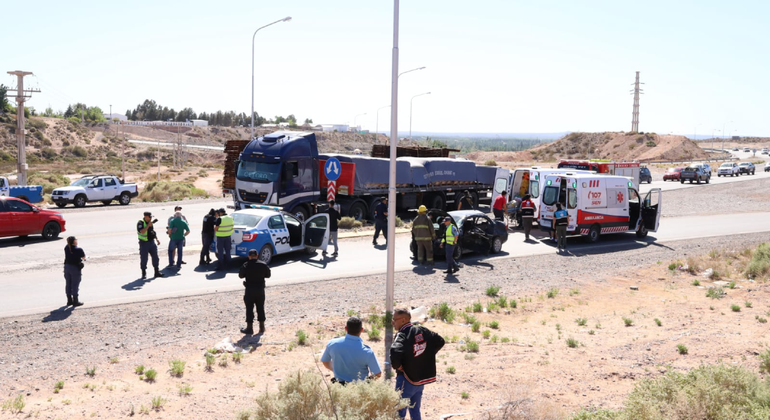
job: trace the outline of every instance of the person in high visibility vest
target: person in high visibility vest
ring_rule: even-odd
[[[529,238],[531,230],[534,217],[535,217],[536,207],[529,194],[525,194],[523,198],[521,205],[521,212],[522,220],[525,236],[525,242],[529,242]]]
[[[146,279],[146,273],[148,257],[151,256],[154,269],[154,277],[164,277],[159,268],[159,261],[157,245],[161,245],[154,228],[154,223],[157,223],[157,219],[153,220],[151,212],[144,212],[144,218],[137,222],[137,232],[139,241],[140,253],[140,266],[142,273],[142,279]]]
[[[217,270],[226,270],[231,260],[231,248],[232,244],[231,240],[231,236],[234,230],[234,221],[232,217],[228,216],[225,209],[222,208],[217,211],[218,218],[215,222],[215,230],[217,257],[219,262]]]
[[[561,203],[556,203],[557,210],[554,215],[554,219],[553,223],[555,227],[556,236],[557,240],[557,246],[559,254],[562,250],[566,250],[566,241],[567,227],[569,223],[568,218],[568,212],[564,210]]]
[[[447,216],[444,220],[445,233],[441,243],[440,247],[444,248],[446,253],[447,269],[445,273],[450,274],[459,271],[459,266],[454,259],[454,253],[455,247],[458,241],[459,235],[458,231],[455,225],[452,224],[452,218]]]
[[[412,221],[412,235],[416,243],[417,251],[416,259],[420,264],[425,265],[433,266],[434,262],[433,257],[433,242],[436,238],[436,235],[433,223],[427,215],[427,206],[421,205],[418,210],[418,216]]]

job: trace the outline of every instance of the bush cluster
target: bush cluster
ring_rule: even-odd
[[[160,181],[155,181],[147,184],[145,188],[140,192],[139,199],[146,202],[159,202],[174,201],[195,198],[204,198],[210,195],[204,190],[196,188],[192,185],[187,183]]]

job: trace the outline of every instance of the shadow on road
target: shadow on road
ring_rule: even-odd
[[[245,349],[248,347],[257,348],[262,346],[261,339],[263,335],[261,334],[256,334],[252,335],[244,335],[238,342],[234,343],[237,346]]]
[[[55,239],[47,240],[43,239],[42,236],[34,236],[32,237],[15,237],[0,239],[0,249],[4,248],[19,247],[24,247],[28,245],[34,245],[40,243],[46,243],[54,241],[58,241],[62,239],[61,236]]]
[[[120,287],[123,289],[129,291],[133,291],[142,289],[144,285],[153,281],[156,277],[148,277],[147,279],[143,279],[139,278]]]
[[[656,242],[656,238],[652,236],[642,239],[636,238],[634,233],[621,234],[602,236],[599,243],[592,244],[584,243],[580,238],[567,238],[567,249],[560,255],[569,256],[580,257],[617,252],[621,252],[640,249],[648,247],[658,247],[670,250],[674,249]],[[545,244],[553,246],[555,252],[556,244],[544,241]]]
[[[74,307],[68,306],[63,306],[59,308],[51,311],[47,316],[42,319],[42,322],[48,322],[61,321],[65,320],[70,316],[74,309]]]
[[[418,263],[413,261],[414,266],[412,271],[416,274],[421,275],[428,275],[433,274],[437,271],[436,270],[434,266],[430,266],[418,265]]]

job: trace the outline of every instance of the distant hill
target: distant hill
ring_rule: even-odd
[[[592,158],[618,160],[635,160],[640,161],[705,159],[709,155],[693,141],[683,136],[677,135],[660,135],[653,133],[632,133],[605,132],[603,133],[572,133],[552,143],[533,148],[530,152],[535,160],[576,159]]]

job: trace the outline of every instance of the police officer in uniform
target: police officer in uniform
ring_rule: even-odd
[[[232,217],[227,215],[225,208],[220,208],[217,212],[218,218],[215,222],[215,231],[217,255],[219,262],[217,270],[226,270],[231,260],[231,236],[234,230],[234,221]]]
[[[446,273],[449,274],[459,271],[459,266],[454,259],[454,253],[455,247],[458,241],[459,234],[457,228],[451,223],[453,218],[449,217],[444,218],[445,233],[441,243],[440,247],[444,248],[446,253],[447,269]]]
[[[243,284],[245,287],[244,301],[246,308],[246,317],[247,327],[240,330],[243,334],[253,334],[254,307],[256,304],[257,312],[257,319],[259,323],[259,334],[265,333],[265,327],[264,323],[266,319],[264,307],[265,297],[265,279],[271,277],[271,272],[268,266],[263,262],[258,259],[258,251],[255,249],[250,249],[248,256],[248,261],[243,264],[239,272],[239,278],[245,278]]]
[[[65,254],[64,271],[64,275],[66,283],[65,290],[67,297],[67,306],[72,306],[77,307],[83,305],[83,302],[79,301],[79,287],[82,277],[81,273],[86,257],[83,249],[79,248],[77,240],[74,236],[67,237],[67,245],[64,249]]]
[[[140,254],[140,264],[142,272],[142,279],[146,279],[146,273],[148,256],[151,256],[154,269],[154,277],[164,277],[159,268],[159,261],[157,245],[161,245],[153,226],[157,219],[153,220],[151,212],[144,212],[144,217],[137,224],[137,230],[139,242]]]
[[[206,265],[211,262],[210,253],[210,247],[214,240],[214,236],[215,232],[214,228],[214,224],[216,220],[216,213],[214,209],[211,209],[209,213],[203,218],[202,237],[202,249],[200,255],[199,265]]]

